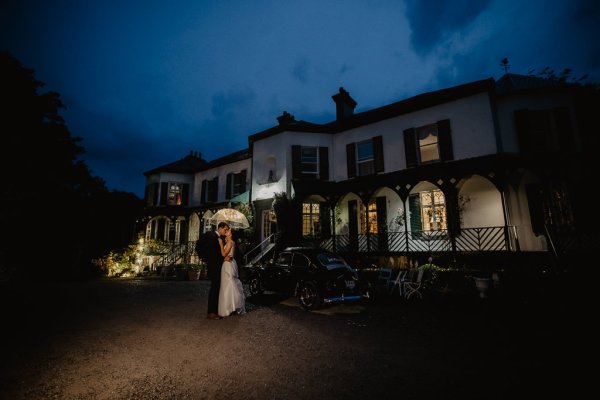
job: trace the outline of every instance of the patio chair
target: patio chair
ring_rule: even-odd
[[[404,282],[404,296],[407,300],[411,298],[411,296],[415,295],[422,299],[422,295],[420,291],[424,271],[422,268],[418,268],[416,274],[416,278],[413,280],[408,280]],[[412,275],[414,277],[414,271]]]
[[[398,287],[398,294],[402,297],[404,292],[403,288],[404,284],[405,283],[407,278],[408,272],[407,270],[399,270],[397,275],[393,282],[390,282],[391,287],[389,290],[389,294],[392,295],[396,287]]]

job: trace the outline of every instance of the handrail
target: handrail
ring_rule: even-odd
[[[261,250],[266,246],[264,246],[268,241],[268,243],[272,243],[272,239],[274,238],[275,234],[272,234],[266,238],[256,246],[248,251],[244,256],[244,261],[246,266],[248,263],[248,259],[250,254],[256,250],[260,248]]]

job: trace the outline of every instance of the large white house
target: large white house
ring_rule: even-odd
[[[285,193],[293,210],[284,223],[298,240],[309,240],[341,253],[378,256],[438,254],[556,252],[558,233],[576,228],[585,214],[586,190],[581,182],[599,133],[594,118],[599,109],[597,92],[584,87],[522,75],[506,74],[500,80],[487,79],[423,94],[371,110],[355,113],[356,102],[344,88],[332,96],[337,118],[324,125],[298,120],[287,111],[277,118],[278,125],[249,136],[249,148],[209,162],[193,152],[181,160],[146,172],[146,202],[145,237],[184,244],[195,241],[201,231],[207,229],[206,220],[218,209],[239,202],[249,203],[253,208],[256,242],[269,238],[278,228],[273,208],[274,195]]]

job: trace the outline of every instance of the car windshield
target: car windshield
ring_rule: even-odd
[[[317,257],[320,263],[324,266],[329,270],[346,266],[349,266],[344,259],[334,254],[328,253],[320,253]]]

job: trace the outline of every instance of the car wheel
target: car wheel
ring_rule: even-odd
[[[259,277],[253,277],[249,282],[248,286],[249,290],[251,296],[261,295],[264,291],[261,281]]]
[[[298,290],[298,296],[300,305],[303,309],[308,310],[312,310],[316,309],[320,307],[322,303],[322,298],[315,283],[308,281],[301,284]]]

